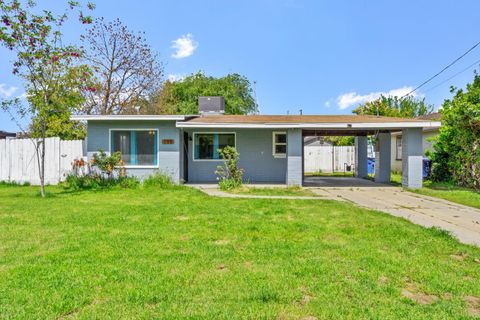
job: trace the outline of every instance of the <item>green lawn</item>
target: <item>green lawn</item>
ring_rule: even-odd
[[[356,318],[375,319],[430,319],[467,318],[480,310],[476,297],[480,297],[480,249],[460,244],[445,233],[432,229],[425,229],[389,215],[356,207],[348,203],[319,200],[230,199],[209,197],[196,190],[181,188],[171,190],[147,189],[96,191],[69,193],[55,187],[48,187],[49,198],[40,199],[36,187],[0,186],[0,319],[63,319],[67,318],[96,319],[300,319],[311,316],[320,319]]]
[[[295,186],[289,187],[280,186],[278,187],[264,187],[266,188],[260,187],[248,186],[244,186],[228,191],[229,193],[238,194],[254,195],[271,196],[305,196],[312,197],[319,196],[310,190]]]
[[[425,195],[439,198],[476,208],[480,208],[480,192],[471,189],[459,187],[454,185],[450,183],[437,183],[426,180],[423,184],[423,188],[416,190],[410,190],[410,191],[421,194]],[[392,174],[391,179],[392,183],[396,184],[401,185],[401,179],[402,179],[400,174]]]

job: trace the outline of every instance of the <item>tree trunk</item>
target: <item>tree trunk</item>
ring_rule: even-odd
[[[46,139],[45,138],[45,134],[43,134],[42,141],[42,147],[40,157],[40,169],[39,167],[40,173],[40,189],[42,198],[46,197],[45,196],[45,149],[46,151],[45,143]]]

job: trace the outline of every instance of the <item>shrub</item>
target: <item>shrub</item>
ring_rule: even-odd
[[[117,181],[119,186],[123,188],[132,189],[133,189],[139,186],[140,185],[140,181],[136,177],[132,176],[124,176],[119,178],[115,180]]]
[[[66,189],[76,190],[106,188],[117,186],[124,188],[136,188],[140,183],[138,179],[134,177],[128,177],[121,159],[121,154],[117,152],[109,156],[101,149],[98,154],[94,154],[93,158],[91,162],[91,168],[83,159],[75,160],[72,164],[72,171],[66,178],[63,184]]]
[[[436,141],[432,155],[432,175],[431,177],[433,181],[452,181],[459,185],[466,187],[480,189],[480,75],[475,74],[474,80],[471,84],[467,84],[466,90],[452,88],[451,91],[455,96],[450,100],[445,100],[442,107],[442,126],[440,129],[440,133]]]
[[[115,152],[109,156],[102,150],[99,150],[99,152],[94,154],[92,161],[92,166],[98,168],[102,174],[107,176],[107,178],[112,178],[117,171],[119,176],[125,176],[126,174],[123,161],[121,158],[121,152]]]
[[[172,179],[167,175],[163,173],[159,172],[155,172],[155,173],[144,180],[143,183],[145,187],[156,187],[164,189],[170,188],[174,186]]]
[[[220,190],[230,190],[241,186],[242,185],[244,170],[238,167],[239,156],[240,156],[238,152],[235,148],[230,146],[226,146],[225,148],[219,150],[220,157],[221,157],[224,163],[223,166],[217,166],[217,170],[215,172],[218,176]]]

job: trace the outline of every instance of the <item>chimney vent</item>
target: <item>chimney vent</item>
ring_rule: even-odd
[[[201,96],[198,98],[199,110],[200,114],[203,115],[221,115],[225,113],[225,104],[224,97],[222,96]]]

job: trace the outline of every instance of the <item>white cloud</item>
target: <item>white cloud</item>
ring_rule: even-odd
[[[8,86],[7,84],[3,83],[1,83],[0,86],[0,97],[9,99],[8,98],[12,97],[15,92],[16,92],[18,88],[14,86]]]
[[[367,102],[372,101],[380,97],[381,95],[386,96],[394,96],[401,97],[407,94],[414,89],[413,87],[405,86],[404,87],[393,89],[387,92],[373,92],[362,95],[355,92],[351,92],[343,94],[337,97],[336,102],[340,110],[344,110],[353,106]],[[417,94],[413,92],[412,96],[417,96]]]
[[[168,74],[167,79],[169,80],[167,81],[173,82],[182,81],[186,76],[183,74]]]
[[[171,48],[175,49],[175,51],[172,55],[172,57],[176,59],[180,59],[188,57],[192,55],[197,48],[199,43],[195,41],[192,34],[188,33],[188,34],[184,35],[173,41],[172,40],[172,44]]]

